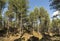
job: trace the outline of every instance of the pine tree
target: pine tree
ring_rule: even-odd
[[[3,9],[6,2],[6,0],[0,0],[0,25],[1,29],[3,26],[2,25],[2,20],[3,22],[2,17],[2,7]]]
[[[0,0],[0,14],[2,11],[2,9],[5,4],[6,0]]]
[[[15,23],[16,21],[15,26],[15,27],[20,28],[20,32],[21,32],[23,31],[24,27],[24,23],[26,23],[27,19],[27,15],[28,9],[27,11],[28,7],[28,0],[9,0],[9,5],[8,10],[14,13],[15,17],[14,16],[15,20]],[[22,34],[22,35],[23,35],[24,34]],[[20,34],[21,34],[21,33],[20,33]]]
[[[55,9],[56,10],[60,10],[60,0],[51,0],[50,3],[51,8]]]
[[[49,15],[47,11],[47,10],[44,9],[44,7],[39,7],[41,8],[37,11],[39,11],[38,14],[38,18],[40,23],[39,24],[39,31],[42,35],[43,37],[44,38],[40,40],[43,41],[50,41],[48,40],[52,41],[50,39],[50,36],[47,34],[49,34],[48,31],[50,27],[50,20]],[[46,36],[46,37],[45,38],[45,36]]]
[[[22,24],[23,19],[26,17],[28,7],[28,3],[27,0],[19,0],[13,1],[15,0],[10,0],[10,4],[9,9],[12,11],[16,13],[16,20],[21,21],[21,24]],[[12,9],[10,9],[10,8],[11,8]],[[19,22],[19,24],[20,24],[20,23]],[[23,25],[21,25],[21,26],[22,26]]]
[[[53,34],[54,32],[54,36],[55,35],[59,34],[59,26],[60,22],[59,24],[59,19],[53,19],[52,22],[52,30],[51,28],[52,32]]]
[[[40,9],[39,17],[41,29],[42,33],[48,32],[48,29],[50,25],[50,20],[48,12],[42,7]]]
[[[39,13],[38,8],[35,8],[32,12],[31,10],[29,17],[30,17],[30,21],[32,25],[33,29],[34,30],[39,31],[37,29],[38,21],[37,23],[38,19],[38,11]]]

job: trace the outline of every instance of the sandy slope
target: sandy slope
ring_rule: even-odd
[[[28,39],[32,36],[38,37],[40,40],[42,38],[42,34],[37,32],[33,31],[33,35],[26,33],[21,37],[26,39],[24,40],[27,41],[27,39]],[[19,36],[14,35],[16,36],[10,36],[9,38],[5,37],[6,38],[0,38],[0,39],[4,39],[4,41],[14,41],[16,39],[20,38],[20,34],[16,34]]]

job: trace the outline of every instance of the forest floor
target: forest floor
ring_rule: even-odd
[[[40,40],[42,38],[42,34],[37,32],[33,31],[33,35],[26,33],[21,37],[25,38],[25,41],[26,41],[32,36],[38,37]],[[14,41],[16,39],[20,38],[20,34],[17,34],[13,36],[11,34],[10,37],[0,37],[0,41]]]

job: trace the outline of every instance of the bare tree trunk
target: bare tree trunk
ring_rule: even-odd
[[[9,19],[7,22],[7,37],[9,37]]]
[[[20,27],[20,34],[21,36],[23,32],[22,21],[22,14],[21,12],[21,16]]]

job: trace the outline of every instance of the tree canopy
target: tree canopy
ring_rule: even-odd
[[[50,3],[51,8],[55,9],[56,10],[60,10],[60,0],[51,0]]]

